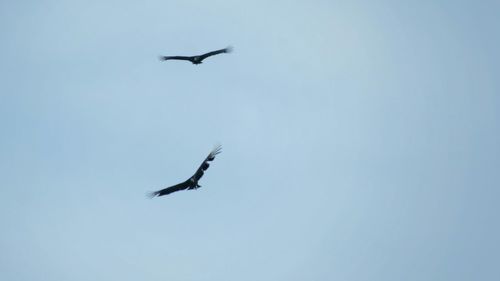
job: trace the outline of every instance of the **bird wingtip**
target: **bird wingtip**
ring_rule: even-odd
[[[152,199],[153,199],[153,198],[158,196],[158,192],[156,191],[154,192],[148,192],[146,195],[147,198]]]
[[[220,143],[216,143],[214,146],[213,151],[212,149],[212,153],[214,156],[218,154],[222,151],[222,145]]]

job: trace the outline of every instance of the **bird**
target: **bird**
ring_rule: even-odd
[[[173,60],[185,60],[189,61],[193,64],[197,65],[201,64],[203,60],[211,56],[217,55],[223,53],[228,53],[232,52],[233,47],[230,46],[226,47],[226,48],[206,53],[201,55],[193,56],[159,56],[160,61]]]
[[[214,148],[204,160],[193,176],[183,182],[163,189],[149,193],[149,197],[152,198],[166,195],[182,190],[193,190],[197,189],[201,187],[198,182],[203,175],[205,171],[210,167],[209,162],[214,160],[216,155],[220,153],[222,148],[220,144],[214,147]]]

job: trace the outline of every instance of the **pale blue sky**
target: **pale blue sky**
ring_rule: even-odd
[[[500,27],[499,1],[92,1],[0,1],[0,66],[0,229],[0,279],[14,281],[105,281],[168,280],[195,281],[404,280],[500,280],[500,124]],[[223,151],[200,181],[202,188],[148,201],[144,193],[187,179],[216,142],[223,144]],[[198,67],[185,62],[158,62],[157,55],[200,53],[232,45],[235,53],[210,58]]]

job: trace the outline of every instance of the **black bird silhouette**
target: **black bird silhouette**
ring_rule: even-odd
[[[223,53],[228,53],[232,52],[232,47],[229,46],[229,47],[222,49],[206,53],[202,55],[194,56],[161,56],[158,58],[162,61],[171,60],[186,60],[191,62],[192,63],[197,65],[202,63],[203,60],[211,56]]]
[[[201,187],[198,182],[203,175],[205,170],[210,166],[208,162],[213,161],[216,155],[220,153],[222,149],[220,145],[217,145],[204,160],[194,175],[187,180],[179,184],[171,186],[161,190],[150,193],[149,195],[151,198],[167,195],[174,192],[182,190],[188,190],[197,189]]]

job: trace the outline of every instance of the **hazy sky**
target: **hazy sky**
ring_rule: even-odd
[[[0,132],[0,279],[12,281],[138,281],[224,281],[381,280],[500,280],[500,61],[500,1],[87,1],[0,1]],[[188,179],[217,142],[224,148],[200,182],[203,188],[148,200],[144,194]],[[156,56],[197,54],[233,45],[234,53],[210,58],[198,66],[179,61],[159,62]]]

